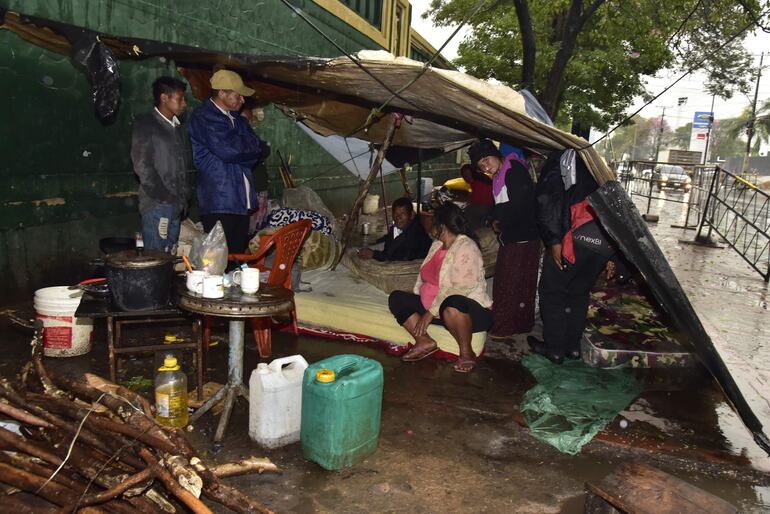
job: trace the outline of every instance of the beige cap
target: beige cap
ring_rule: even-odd
[[[245,97],[252,96],[256,91],[246,86],[238,73],[227,70],[218,70],[211,76],[210,83],[212,89],[219,90],[231,90],[236,92]]]

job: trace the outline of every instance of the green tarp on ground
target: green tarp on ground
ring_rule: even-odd
[[[554,364],[542,356],[532,354],[521,361],[537,381],[537,385],[525,393],[521,405],[521,412],[534,437],[553,446],[562,452],[574,455],[626,407],[642,390],[642,385],[625,369],[600,369],[588,367],[581,361],[566,361],[561,365]]]

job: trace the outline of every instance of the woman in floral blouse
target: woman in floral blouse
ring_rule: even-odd
[[[413,292],[395,291],[389,296],[389,308],[397,320],[415,339],[415,346],[402,356],[402,360],[410,362],[420,360],[436,352],[438,348],[436,341],[426,332],[430,324],[444,325],[459,345],[459,358],[453,367],[456,371],[466,373],[474,369],[476,357],[471,347],[472,333],[488,331],[492,324],[491,300],[487,294],[482,255],[459,208],[451,203],[438,208],[433,218],[433,235],[436,239],[422,265]]]

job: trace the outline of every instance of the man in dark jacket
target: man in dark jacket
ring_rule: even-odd
[[[543,320],[543,342],[531,336],[527,338],[533,350],[559,364],[565,357],[580,358],[580,343],[585,326],[590,297],[590,291],[615,249],[599,224],[586,198],[599,187],[578,155],[574,155],[574,161],[563,152],[554,152],[543,166],[536,188],[537,218],[541,237],[547,248],[539,287],[541,316]]]
[[[205,232],[209,232],[218,221],[223,225],[229,253],[242,253],[246,248],[248,241],[249,215],[257,206],[252,169],[262,154],[262,143],[250,126],[248,121],[237,113],[244,102],[244,96],[251,96],[256,91],[245,86],[240,76],[233,71],[221,70],[214,73],[211,79],[212,95],[192,115],[189,128],[194,164],[198,171],[197,184],[198,206]]]
[[[373,258],[379,261],[406,261],[420,259],[424,259],[428,252],[432,243],[431,239],[425,231],[419,219],[414,212],[411,199],[403,197],[395,200],[392,206],[393,224],[389,229],[386,235],[379,239],[378,243],[384,243],[384,250],[373,250],[369,248],[362,248],[357,251],[360,258],[367,259]]]
[[[157,79],[153,84],[154,109],[136,118],[133,125],[131,155],[134,170],[139,180],[139,208],[142,220],[142,231],[144,247],[148,249],[171,252],[178,241],[181,216],[186,207],[187,198],[186,187],[186,153],[183,129],[178,118],[186,109],[185,82],[165,76]]]

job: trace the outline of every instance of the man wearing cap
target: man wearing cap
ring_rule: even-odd
[[[256,91],[245,86],[241,77],[237,73],[227,70],[219,70],[212,75],[210,82],[212,94],[192,115],[189,128],[194,164],[198,171],[197,184],[198,206],[205,232],[209,232],[218,221],[223,225],[229,253],[241,253],[245,251],[248,241],[249,215],[257,206],[253,175],[251,171],[262,155],[263,144],[251,128],[247,120],[237,113],[244,102],[244,98],[253,95]]]

